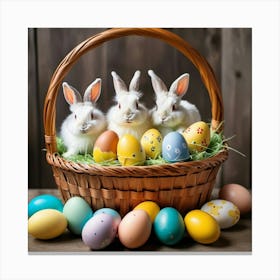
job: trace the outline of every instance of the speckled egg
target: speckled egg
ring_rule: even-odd
[[[185,227],[183,219],[181,215],[175,208],[171,207],[166,207],[162,209],[161,209],[159,213],[157,215],[154,222],[154,230],[155,234],[159,240],[163,243],[167,245],[174,245],[181,241],[184,235],[185,231]]]
[[[150,129],[144,133],[141,139],[141,144],[143,148],[145,151],[147,158],[155,159],[157,158],[161,155],[162,149],[162,136],[160,132],[156,129],[152,128],[154,129]]]
[[[210,141],[210,129],[208,125],[204,122],[202,121],[198,121],[200,122],[196,122],[191,125],[186,129],[182,133],[185,139],[188,144],[189,149],[191,153],[197,152],[201,152],[205,150],[206,150],[209,145]]]
[[[99,163],[109,161],[116,160],[117,158],[117,146],[119,139],[118,135],[113,131],[109,130],[108,130],[104,132],[97,138],[97,139],[94,146],[93,153],[93,157],[95,161],[95,162]]]
[[[93,216],[103,213],[107,214],[112,216],[115,224],[116,226],[117,228],[118,226],[121,221],[121,217],[119,213],[115,210],[110,208],[101,208],[94,212]]]
[[[94,215],[91,219],[90,218],[84,226],[82,232],[82,239],[85,244],[93,250],[98,250],[102,249],[106,247],[110,244],[112,243],[116,236],[117,231],[117,227],[114,220],[113,216],[106,213],[99,213],[98,215]]]
[[[238,208],[231,202],[225,200],[219,199],[215,199],[217,200],[212,200],[204,204],[201,208],[201,210],[206,212],[216,219],[221,229],[225,229],[233,226],[239,221],[240,217],[240,212]]]
[[[126,247],[132,249],[138,248],[146,243],[151,233],[152,225],[149,215],[145,211],[141,209],[136,209],[138,210],[133,210],[127,213],[123,218],[119,225],[118,232],[120,242]]]
[[[172,163],[176,162],[187,161],[190,157],[189,153],[188,146],[183,136],[178,132],[173,131],[169,133],[164,137],[162,147],[162,155],[165,160]]]
[[[120,139],[117,146],[117,153],[118,159],[122,166],[124,166],[143,165],[146,158],[145,152],[141,145],[140,141],[137,140],[134,136],[129,134],[124,134]]]

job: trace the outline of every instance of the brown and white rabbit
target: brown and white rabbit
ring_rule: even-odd
[[[107,125],[105,115],[98,109],[97,109],[95,104],[100,97],[101,89],[101,79],[98,78],[87,87],[83,99],[80,94],[76,89],[65,82],[63,84],[63,91],[65,99],[70,106],[70,111],[72,112],[62,123],[60,135],[67,149],[67,150],[62,156],[67,157],[79,154],[92,153],[93,148],[95,141],[100,134],[105,130]]]
[[[116,93],[115,99],[117,104],[110,108],[107,114],[108,129],[115,131],[120,138],[125,134],[130,134],[134,136],[139,140],[140,140],[142,136],[151,126],[149,112],[147,108],[139,101],[142,95],[139,91],[139,82],[141,73],[138,69],[134,75],[131,81],[128,89],[125,83],[114,70],[111,72],[113,79],[114,88]]]
[[[189,74],[187,73],[183,74],[172,83],[169,90],[167,88],[164,82],[155,74],[153,70],[149,70],[148,73],[151,78],[153,88],[156,95],[156,105],[150,112],[153,126],[158,129],[161,133],[163,137],[168,133],[172,131],[177,131],[181,132],[193,123],[201,120],[201,117],[199,111],[196,106],[185,100],[181,100],[187,91],[189,83]]]

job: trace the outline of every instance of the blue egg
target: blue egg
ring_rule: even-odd
[[[162,145],[162,155],[165,160],[172,163],[177,162],[183,161],[187,161],[190,157],[188,146],[182,134],[179,133],[174,131],[169,133],[164,137]]]
[[[63,208],[63,204],[61,200],[55,196],[48,194],[44,194],[37,196],[32,199],[31,200],[28,204],[28,218],[32,216],[35,213],[41,210],[48,209],[55,209],[61,212],[62,212]]]
[[[178,243],[183,239],[185,232],[185,226],[184,221],[181,215],[175,208],[170,207],[166,207],[162,209],[161,209],[159,213],[157,215],[154,221],[154,226],[153,224],[155,234],[159,240],[163,243],[167,245],[174,245]]]
[[[103,214],[107,214],[113,217],[114,223],[117,227],[121,221],[121,217],[119,213],[115,210],[110,208],[102,208],[95,211],[93,216],[103,213]]]

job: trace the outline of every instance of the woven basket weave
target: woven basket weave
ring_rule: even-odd
[[[229,152],[223,151],[210,158],[198,161],[146,166],[102,166],[91,164],[79,164],[62,158],[57,151],[55,122],[56,112],[56,99],[63,80],[74,64],[83,54],[107,41],[124,36],[135,35],[157,38],[167,43],[177,49],[188,59],[192,62],[199,72],[210,97],[212,118],[211,124],[213,129],[217,128],[223,119],[223,105],[221,93],[212,69],[206,60],[184,40],[173,33],[163,29],[147,28],[112,28],[89,38],[74,48],[61,62],[53,74],[45,100],[44,111],[45,142],[47,151],[46,156],[47,161],[52,167],[54,178],[65,202],[72,196],[81,196],[92,206],[93,210],[108,207],[115,209],[123,216],[140,202],[150,200],[155,201],[161,207],[169,206],[174,207],[183,214],[192,209],[198,208],[209,199],[215,183],[217,173],[221,165],[227,158]]]

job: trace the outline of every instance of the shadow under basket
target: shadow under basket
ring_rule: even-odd
[[[168,164],[141,166],[102,166],[95,164],[81,164],[65,159],[57,153],[55,120],[56,112],[55,108],[57,94],[64,78],[74,64],[83,54],[109,40],[130,35],[153,37],[164,41],[180,51],[195,65],[208,92],[211,103],[212,120],[211,125],[213,129],[217,129],[223,120],[223,105],[221,93],[212,69],[206,60],[182,38],[166,30],[154,28],[113,28],[100,33],[86,40],[73,49],[61,62],[53,75],[45,100],[44,111],[45,140],[47,151],[46,155],[47,161],[52,167],[54,177],[65,203],[72,196],[79,196],[85,199],[91,206],[93,210],[107,207],[115,209],[123,216],[141,202],[150,200],[156,202],[161,208],[170,206],[176,208],[183,216],[189,211],[200,207],[209,200],[214,186],[217,174],[221,165],[228,158],[228,153],[225,149],[212,157],[201,160]]]

